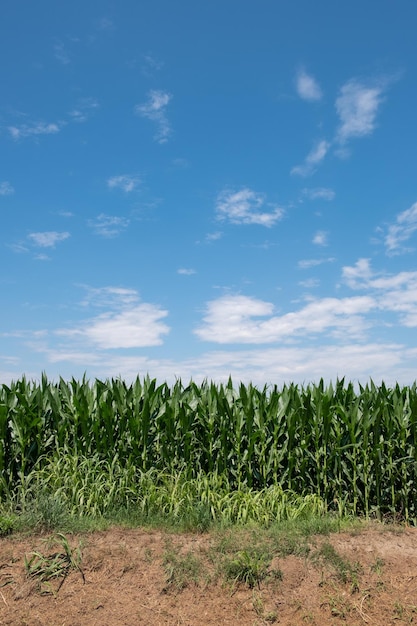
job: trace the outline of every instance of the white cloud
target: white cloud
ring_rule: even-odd
[[[354,337],[361,337],[368,324],[363,316],[376,306],[374,299],[367,296],[360,296],[340,299],[334,298],[324,298],[311,301],[300,310],[279,316],[273,316],[273,304],[253,298],[239,295],[226,295],[207,304],[206,314],[203,319],[203,325],[195,330],[195,334],[202,340],[220,343],[261,343],[284,342],[302,336],[307,336],[325,332],[336,336],[340,333]],[[266,320],[254,319],[267,316]]]
[[[369,281],[372,276],[372,272],[370,266],[370,259],[363,258],[358,260],[356,264],[352,267],[346,266],[342,268],[342,276],[344,280],[352,289],[356,289],[361,288],[369,284]]]
[[[98,235],[103,237],[110,238],[117,236],[127,228],[130,222],[127,218],[119,216],[112,216],[104,214],[99,214],[95,220],[88,220],[88,224],[94,231]]]
[[[302,194],[312,200],[325,200],[330,201],[334,199],[336,194],[332,189],[326,188],[305,188],[302,190]]]
[[[19,127],[13,126],[9,126],[8,129],[10,134],[14,140],[17,140],[29,137],[35,137],[41,135],[55,134],[59,132],[64,124],[63,122],[55,123],[50,123],[38,122],[31,125],[24,124]]]
[[[216,202],[216,212],[219,220],[226,220],[234,224],[257,224],[267,227],[271,227],[278,221],[282,219],[284,212],[281,208],[266,202],[264,195],[246,188],[236,192],[226,190],[220,193]],[[266,211],[263,209],[270,209]]]
[[[12,195],[15,191],[11,184],[7,181],[3,181],[1,182],[0,183],[0,196]]]
[[[327,239],[329,234],[324,231],[318,231],[314,236],[312,242],[316,245],[322,246],[326,246],[328,243]]]
[[[313,76],[309,75],[303,70],[298,72],[296,79],[296,87],[298,95],[303,99],[309,101],[319,101],[322,97],[322,92],[319,85]]]
[[[304,177],[312,174],[316,169],[318,165],[322,162],[326,155],[331,145],[328,141],[324,140],[320,140],[313,148],[307,156],[303,164],[292,168],[291,174],[299,175]]]
[[[148,94],[148,100],[145,104],[136,106],[135,111],[137,114],[150,120],[156,123],[157,127],[157,131],[154,137],[158,143],[165,143],[168,139],[172,132],[170,125],[166,116],[166,108],[173,96],[167,92],[159,90],[151,90]]]
[[[388,254],[397,254],[403,251],[407,251],[407,248],[403,248],[402,243],[410,239],[417,229],[417,203],[414,203],[410,208],[398,214],[395,224],[389,226],[385,241],[386,250]]]
[[[141,180],[139,176],[135,175],[126,174],[124,175],[119,175],[111,177],[107,180],[107,184],[109,188],[119,188],[128,193],[133,191],[141,184]]]
[[[169,327],[159,320],[168,316],[167,312],[152,304],[143,303],[120,313],[105,313],[89,321],[87,326],[82,330],[75,331],[76,335],[82,335],[86,340],[90,341],[102,349],[133,348],[153,346],[163,344],[162,336],[169,333]]]
[[[47,248],[48,247],[54,248],[56,244],[60,242],[65,240],[70,237],[70,232],[65,232],[47,231],[45,232],[37,232],[31,233],[27,236],[33,243],[34,245]]]
[[[100,349],[135,348],[155,346],[163,343],[163,336],[169,333],[170,329],[162,320],[169,315],[167,311],[162,309],[157,305],[149,303],[140,303],[138,294],[135,290],[123,288],[106,287],[99,289],[88,289],[87,299],[82,302],[87,306],[94,304],[110,309],[94,317],[84,321],[77,327],[69,329],[58,329],[55,334],[70,340],[70,346],[64,347],[65,351],[77,349],[73,342],[81,341],[84,346],[86,341]]]
[[[188,275],[188,276],[196,274],[196,270],[189,268],[179,268],[177,271],[178,274],[183,275]]]
[[[347,266],[343,268],[342,274],[345,281],[352,289],[366,289],[376,301],[379,311],[383,312],[398,313],[399,317],[398,319],[400,324],[407,327],[417,327],[417,271],[407,272],[403,272],[393,275],[380,273],[376,274],[371,270],[369,259],[359,259],[355,266],[351,267]]]
[[[335,261],[335,258],[331,257],[330,258],[318,259],[312,259],[300,260],[298,263],[298,267],[301,269],[310,269],[310,268],[318,266],[324,263],[330,263]]]
[[[356,80],[351,80],[341,87],[340,94],[336,100],[336,109],[340,119],[340,123],[336,137],[338,141],[342,144],[355,137],[362,137],[370,134],[375,130],[377,112],[382,100],[382,96],[384,89],[383,85],[376,85],[372,86],[361,83]]]
[[[319,350],[316,346],[287,346],[276,348],[233,350],[212,350],[193,358],[177,361],[168,358],[159,359],[141,355],[125,355],[107,351],[103,359],[103,352],[78,348],[71,345],[50,348],[40,343],[32,345],[38,365],[42,354],[48,359],[43,369],[51,374],[51,365],[58,363],[61,376],[67,364],[68,376],[81,376],[87,371],[87,376],[104,379],[119,376],[127,382],[135,380],[138,374],[148,373],[153,378],[173,384],[179,379],[186,381],[192,380],[198,384],[206,380],[226,383],[231,375],[234,385],[252,383],[263,388],[265,384],[281,385],[285,383],[305,384],[318,381],[322,378],[326,381],[335,381],[337,377],[366,384],[371,377],[376,384],[382,381],[389,385],[400,384],[413,384],[415,376],[416,349],[399,343],[370,343],[355,344],[350,342],[336,345],[328,344],[321,345]],[[6,384],[20,375],[19,364],[10,363],[2,376]],[[29,379],[38,376],[39,368],[37,364]],[[28,366],[25,371],[30,374]]]

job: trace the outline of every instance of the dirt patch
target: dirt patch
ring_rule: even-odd
[[[49,547],[44,536],[1,538],[0,543],[0,625],[59,626],[214,625],[260,626],[273,623],[294,626],[310,624],[323,626],[339,624],[359,625],[368,624],[387,625],[417,623],[417,529],[388,530],[384,527],[374,527],[355,533],[344,533],[310,539],[310,553],[274,557],[260,578],[252,581],[253,586],[226,577],[220,566],[223,557],[214,535],[171,534],[155,531],[116,529],[81,536],[67,535],[74,560],[72,564],[60,555],[56,562],[59,576],[49,578],[36,571],[36,559],[32,561],[32,576],[28,576],[27,565],[35,552],[51,561],[59,552],[57,544]],[[83,554],[80,562],[76,560],[78,546]]]

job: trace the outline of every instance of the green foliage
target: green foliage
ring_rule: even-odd
[[[0,513],[0,537],[10,534],[14,531],[17,525],[17,518],[15,515],[5,514]]]
[[[18,495],[20,502],[33,488],[33,481],[43,484],[74,512],[84,507],[92,514],[101,515],[113,508],[138,505],[145,516],[160,507],[164,490],[163,513],[179,518],[196,509],[196,523],[203,529],[222,512],[223,518],[243,523],[254,518],[266,525],[291,512],[285,498],[303,497],[292,510],[298,516],[303,506],[378,517],[403,518],[409,522],[417,521],[417,384],[407,387],[368,384],[357,388],[341,379],[327,387],[322,383],[300,387],[295,384],[259,389],[250,384],[234,387],[231,380],[225,385],[206,382],[200,385],[178,381],[171,387],[146,377],[128,384],[118,379],[90,382],[85,379],[53,382],[43,376],[39,383],[24,378],[8,385],[0,385],[0,500],[12,500]],[[220,504],[216,489],[224,499]]]
[[[197,584],[200,578],[202,567],[202,562],[192,552],[182,555],[171,547],[172,548],[167,549],[163,558],[163,563],[166,575],[167,584],[174,587],[178,590],[181,590],[193,583]]]
[[[315,561],[321,561],[326,566],[332,567],[338,579],[343,583],[351,583],[352,591],[357,591],[358,585],[358,574],[362,571],[358,563],[352,563],[337,552],[333,546],[329,542],[325,542],[315,554]]]
[[[26,573],[29,578],[36,579],[40,591],[57,594],[71,570],[78,570],[85,583],[84,575],[80,566],[82,558],[80,547],[75,548],[71,548],[67,537],[61,533],[58,533],[46,541],[49,548],[54,547],[59,550],[47,555],[38,551],[34,551],[24,559]],[[50,581],[56,579],[61,579],[56,589],[51,588]]]
[[[241,550],[231,559],[226,561],[225,566],[225,570],[226,578],[230,579],[234,584],[243,583],[252,589],[256,584],[259,588],[261,583],[267,577],[269,570],[269,558],[264,554],[260,553],[255,550]]]

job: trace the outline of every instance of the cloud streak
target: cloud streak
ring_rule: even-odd
[[[128,226],[130,222],[127,218],[120,216],[111,216],[102,213],[94,220],[89,220],[88,224],[97,235],[107,238],[113,238],[121,234]]]
[[[217,218],[222,221],[227,221],[233,224],[239,225],[248,224],[255,224],[267,227],[271,227],[283,218],[284,212],[281,208],[266,202],[264,195],[247,188],[237,191],[224,190],[219,195],[216,202],[216,210]]]
[[[18,140],[30,137],[35,137],[43,135],[48,135],[55,134],[59,133],[63,126],[65,122],[53,123],[36,122],[30,125],[28,124],[24,124],[20,126],[9,126],[8,130],[12,138],[17,141]]]
[[[37,232],[31,233],[27,236],[32,242],[36,246],[44,248],[55,248],[56,244],[65,240],[70,237],[70,232],[43,231],[45,232]]]
[[[417,230],[417,203],[414,203],[410,208],[398,214],[395,223],[389,226],[384,242],[386,247],[386,251],[388,255],[394,255],[403,252],[407,252],[411,249],[403,247],[404,242],[409,240]]]
[[[324,159],[331,145],[328,141],[324,140],[319,140],[315,145],[306,158],[303,164],[293,167],[291,171],[291,174],[305,177],[313,174]]]
[[[155,123],[157,127],[157,131],[153,138],[160,144],[166,143],[172,132],[172,130],[166,115],[166,109],[173,96],[167,92],[159,90],[151,90],[148,94],[148,99],[146,103],[135,106],[135,113],[140,116],[148,119]]]
[[[129,193],[135,190],[141,183],[140,177],[136,175],[125,174],[111,177],[107,180],[107,184],[110,189],[115,189],[119,188],[126,193]]]

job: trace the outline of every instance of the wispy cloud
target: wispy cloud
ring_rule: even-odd
[[[111,216],[102,213],[94,220],[89,220],[88,224],[97,235],[107,238],[112,238],[121,234],[128,226],[130,222],[127,218],[119,216]]]
[[[177,273],[181,275],[185,275],[190,276],[196,274],[196,270],[189,268],[179,268],[177,271]]]
[[[157,131],[154,137],[157,142],[162,144],[168,141],[168,139],[172,132],[171,128],[166,115],[166,109],[173,96],[167,92],[159,90],[151,90],[148,94],[148,99],[146,103],[135,107],[135,112],[142,117],[144,117],[156,123],[157,127]]]
[[[384,85],[382,83],[371,85],[353,79],[341,87],[340,94],[336,100],[336,109],[340,119],[340,124],[336,134],[336,140],[343,145],[352,138],[363,137],[372,133],[376,126],[376,118],[378,110],[383,100]]]
[[[34,259],[36,260],[43,261],[50,261],[51,259],[51,257],[46,254],[42,253],[37,253],[39,254],[34,255]]]
[[[69,238],[71,233],[67,232],[46,231],[44,232],[37,232],[31,233],[27,236],[36,246],[46,248],[55,248],[56,244]]]
[[[112,189],[117,188],[121,189],[127,193],[134,191],[141,183],[141,178],[137,175],[124,174],[126,175],[118,175],[111,177],[107,180],[108,187]]]
[[[137,291],[131,288],[107,286],[98,288],[87,285],[80,285],[85,291],[85,296],[81,302],[81,306],[90,307],[108,308],[110,309],[123,307],[133,305],[139,301],[139,295]]]
[[[104,31],[111,31],[115,28],[113,20],[107,17],[102,17],[96,21],[95,24],[97,30]]]
[[[302,191],[302,195],[312,200],[323,200],[330,201],[334,199],[336,194],[332,189],[328,188],[304,188]]]
[[[321,140],[315,145],[302,164],[292,168],[291,174],[303,176],[308,176],[314,173],[332,146],[336,148],[335,152],[339,157],[347,156],[349,152],[346,146],[351,139],[368,136],[375,130],[377,114],[381,104],[384,99],[384,94],[391,79],[386,78],[367,82],[356,79],[350,80],[343,85],[335,102],[335,106],[339,119],[338,126],[331,141]],[[300,96],[310,100],[319,99],[319,92],[315,90],[316,84],[313,78],[304,72],[299,74],[297,80],[297,88]],[[316,92],[317,98],[313,97]]]
[[[202,340],[220,343],[251,343],[255,344],[287,341],[297,337],[310,336],[325,332],[335,337],[348,335],[357,338],[362,337],[367,325],[365,315],[375,308],[375,300],[369,296],[358,296],[346,298],[325,298],[314,300],[299,310],[279,316],[273,316],[274,308],[272,304],[255,298],[239,295],[227,295],[208,303],[202,325],[194,333]]]
[[[16,140],[23,139],[29,137],[36,137],[42,135],[56,134],[61,130],[65,123],[63,122],[55,123],[51,123],[37,122],[30,125],[29,124],[25,124],[18,126],[9,126],[8,130],[13,139]]]
[[[163,68],[164,64],[161,60],[157,59],[154,55],[150,54],[143,55],[142,73],[146,76],[152,76],[155,72],[159,71]]]
[[[67,49],[66,49],[65,45],[62,41],[58,40],[54,45],[54,55],[55,57],[61,64],[66,65],[70,64],[71,61],[70,56]]]
[[[323,378],[328,381],[344,376],[349,380],[360,380],[366,383],[371,376],[375,383],[383,380],[387,385],[393,385],[397,382],[409,385],[415,380],[415,368],[416,350],[400,343],[367,343],[355,344],[350,341],[345,344],[323,344],[318,351],[317,346],[299,346],[267,347],[236,350],[212,350],[195,357],[177,361],[168,358],[162,359],[139,354],[128,355],[107,351],[104,359],[102,352],[75,348],[70,343],[66,346],[50,348],[40,345],[35,349],[38,363],[40,352],[46,355],[49,364],[60,363],[60,370],[68,363],[70,373],[78,366],[82,375],[87,369],[101,379],[120,376],[127,381],[134,381],[139,372],[150,372],[158,379],[173,384],[179,379],[192,380],[198,383],[208,380],[226,383],[231,375],[232,380],[256,385],[293,383],[304,384],[308,381],[318,381]],[[12,369],[11,365],[1,377],[6,383],[17,378],[18,367]]]
[[[300,260],[298,263],[298,267],[301,269],[309,269],[313,267],[316,267],[322,264],[326,263],[330,263],[335,261],[335,258],[331,257],[330,258],[318,259],[312,259]]]
[[[219,194],[216,203],[216,212],[219,220],[226,220],[233,224],[257,224],[267,227],[271,227],[281,220],[284,214],[284,210],[274,205],[266,202],[264,195],[247,188],[236,192],[225,190]]]
[[[208,233],[205,238],[205,240],[207,243],[211,243],[212,242],[217,241],[223,237],[223,232],[219,231],[215,231],[217,232]]]
[[[98,101],[93,98],[81,98],[78,102],[75,108],[70,111],[69,115],[72,121],[81,123],[87,121],[90,116],[91,112],[99,107]]]
[[[342,274],[345,281],[352,289],[366,290],[375,299],[380,315],[384,312],[393,312],[399,314],[399,323],[404,326],[409,327],[417,327],[417,271],[401,272],[397,274],[377,273],[373,272],[371,268],[369,259],[359,259],[353,267],[347,266],[343,268]]]
[[[309,289],[316,288],[320,286],[320,280],[316,278],[312,278],[302,281],[297,282],[301,287]]]
[[[4,181],[0,182],[0,196],[3,196],[12,195],[15,191],[11,184],[7,181]]]
[[[326,246],[328,243],[328,233],[324,231],[318,231],[314,236],[312,241],[314,245],[322,246]]]
[[[411,250],[403,246],[404,242],[408,241],[413,235],[417,229],[417,203],[414,203],[410,208],[398,214],[395,224],[393,224],[388,227],[388,231],[385,237],[386,254],[392,255]]]
[[[293,167],[291,171],[292,175],[308,176],[312,174],[316,169],[318,165],[322,162],[326,155],[331,145],[328,141],[324,140],[319,140],[307,156],[303,164]]]
[[[322,96],[322,92],[320,87],[318,83],[313,76],[309,75],[305,70],[300,70],[297,75],[296,80],[296,87],[298,95],[303,99],[309,101],[317,101],[321,100]]]

